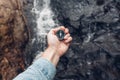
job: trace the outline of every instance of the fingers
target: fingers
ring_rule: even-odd
[[[66,36],[64,38],[66,41],[70,36],[69,32],[67,35],[66,33]]]
[[[69,37],[68,39],[63,42],[67,43],[70,43],[72,41],[72,37]]]
[[[69,33],[69,29],[67,28],[65,28],[65,34]]]
[[[65,31],[66,28],[64,26],[60,26],[60,29],[64,31]]]
[[[55,35],[58,30],[63,30],[64,31],[66,35],[65,34],[64,41],[63,42],[69,45],[72,40],[72,37],[70,36],[69,29],[64,27],[65,26],[60,26],[62,27],[56,27],[58,28],[51,29],[49,33]]]
[[[69,33],[69,30],[63,26],[59,26],[61,27],[54,28],[53,30],[55,33],[59,30],[63,30],[65,33],[65,34]]]
[[[70,37],[69,30],[70,29],[63,27],[65,26],[61,26],[50,30],[49,34],[50,33],[54,35],[55,35],[58,30],[63,30],[65,32],[66,36],[64,38],[65,40],[69,38]]]
[[[50,34],[55,34],[55,29],[51,29],[49,33]]]
[[[58,28],[54,28],[55,33],[62,28],[60,27],[56,27]]]
[[[53,29],[55,33],[59,30],[61,30],[65,31],[65,27],[63,26],[61,26]]]
[[[69,33],[69,29],[64,27],[65,26],[62,26],[59,28],[65,32],[65,34]]]

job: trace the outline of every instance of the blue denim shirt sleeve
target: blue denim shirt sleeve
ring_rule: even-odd
[[[27,69],[27,70],[20,74],[15,78],[12,80],[53,80],[54,77],[56,73],[56,69],[54,65],[49,61],[47,59],[41,58],[37,60]]]

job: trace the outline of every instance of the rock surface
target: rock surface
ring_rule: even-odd
[[[29,36],[28,35],[28,30],[26,25],[26,21],[23,14],[23,4],[22,0],[0,0],[0,80],[12,80],[14,76],[15,77],[18,74],[24,70],[25,66],[24,56],[25,54],[25,47],[28,41]]]
[[[58,71],[55,80],[119,80],[120,78],[120,30],[120,1],[118,0],[62,0],[64,1],[58,0],[51,0],[51,5],[53,10],[55,14],[55,18],[57,18],[61,24],[69,28],[72,36],[73,36],[73,43],[71,46],[70,50],[68,50],[68,52],[61,60],[58,67]]]
[[[70,32],[73,38],[73,41],[66,55],[62,57],[57,68],[57,72],[56,76],[54,80],[120,80],[120,1],[118,0],[51,0],[51,7],[55,15],[53,20],[58,20],[60,24],[65,26],[70,29]],[[31,12],[33,5],[33,0],[26,0],[26,5],[24,9],[28,22],[28,23],[31,27],[30,29],[33,34],[32,37],[36,36],[34,30],[36,28],[35,17]],[[37,44],[31,45],[30,52],[30,53],[27,57],[28,66],[29,65],[33,59],[33,55],[34,55],[41,45],[42,44]],[[42,2],[39,4],[43,4],[43,0],[39,0]]]

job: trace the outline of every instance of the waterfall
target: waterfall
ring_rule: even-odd
[[[50,0],[34,0],[34,10],[37,16],[37,22],[36,20],[37,24],[37,30],[38,28],[37,33],[39,35],[40,35],[45,33],[52,28],[55,27],[56,24],[55,23],[53,19],[54,14],[53,13],[50,7]],[[41,2],[41,6],[40,4]]]
[[[51,9],[50,4],[50,0],[34,0],[34,6],[32,10],[33,14],[34,12],[36,16],[36,20],[35,21],[37,25],[35,29],[36,34],[36,38],[33,39],[33,44],[35,40],[36,42],[36,39],[39,44],[40,46],[40,49],[44,48],[42,49],[44,50],[46,43],[46,35],[49,31],[51,29],[58,25],[59,24],[55,23],[54,19],[53,21],[54,14]]]

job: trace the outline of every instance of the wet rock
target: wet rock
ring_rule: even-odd
[[[119,37],[120,31],[120,0],[51,0],[51,7],[55,15],[54,16],[55,20],[58,20],[60,25],[63,25],[70,29],[70,32],[73,38],[73,41],[68,51],[65,56],[62,57],[57,67],[57,72],[56,76],[54,80],[119,80],[120,78],[120,35]],[[31,10],[33,6],[33,1],[31,0],[27,0],[25,8],[24,8],[26,16],[28,21],[28,25],[33,27],[30,28],[30,29],[32,33],[32,37],[36,36],[34,30],[36,28],[35,17],[36,16],[31,13]],[[34,58],[33,55],[38,50],[39,50],[38,46],[42,47],[40,48],[42,51],[43,47],[42,44],[38,44],[37,42],[34,44],[29,46],[32,46],[30,52],[30,54],[26,56],[28,64],[30,64]],[[44,0],[40,0],[39,5],[42,5],[43,1]],[[38,8],[38,9],[42,9],[42,7],[40,8],[37,4]]]
[[[22,10],[23,5],[22,0],[0,0],[0,80],[12,80],[14,76],[15,77],[18,74],[24,70],[25,66],[24,56],[25,54],[25,47],[28,41],[29,36],[28,35],[28,29],[26,25],[26,21],[24,16],[23,13],[23,8]]]
[[[115,57],[120,55],[120,40],[119,36],[120,30],[120,11],[119,4],[120,2],[117,0],[68,0],[62,1],[56,0],[52,0],[51,3],[52,8],[60,23],[70,29],[71,34],[73,37],[73,44],[71,44],[71,48],[69,49],[67,53],[61,60],[58,67],[58,72],[55,78],[55,80],[119,80],[119,76],[117,75],[120,75],[119,68],[118,66],[120,66],[118,61],[119,59],[119,57],[118,56],[116,61]]]

